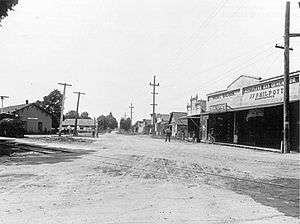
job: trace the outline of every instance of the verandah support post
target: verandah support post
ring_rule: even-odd
[[[238,143],[238,139],[237,128],[237,113],[235,110],[233,113],[233,143]]]

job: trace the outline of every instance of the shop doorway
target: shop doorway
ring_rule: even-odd
[[[213,132],[213,138],[214,136],[216,142],[233,143],[234,120],[234,117],[233,112],[229,112],[225,113],[215,114],[209,115],[209,122],[208,132],[214,131]]]

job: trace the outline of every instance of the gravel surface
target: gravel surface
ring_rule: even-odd
[[[174,141],[166,144],[162,139],[153,139],[148,136],[128,136],[116,134],[106,134],[95,140],[83,138],[32,137],[28,139],[16,140],[14,147],[23,149],[11,155],[0,157],[0,223],[299,223],[299,154],[282,154],[207,144],[197,144]]]

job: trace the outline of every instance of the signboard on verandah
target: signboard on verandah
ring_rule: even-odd
[[[209,111],[213,113],[217,113],[226,112],[227,110],[227,103],[222,103],[224,104],[218,104],[209,106]]]
[[[242,106],[248,106],[259,105],[268,104],[279,103],[283,102],[283,96],[284,90],[283,83],[283,79],[277,79],[279,80],[274,80],[270,82],[265,83],[258,85],[253,86],[244,88],[243,90],[242,101]],[[295,77],[290,77],[290,101],[300,100],[299,99],[299,76],[293,76]]]

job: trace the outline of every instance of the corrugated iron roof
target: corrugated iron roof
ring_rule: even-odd
[[[20,104],[22,105],[19,105],[4,107],[2,110],[3,113],[14,113],[14,112],[22,109],[25,108],[25,107],[31,105],[29,104]]]

